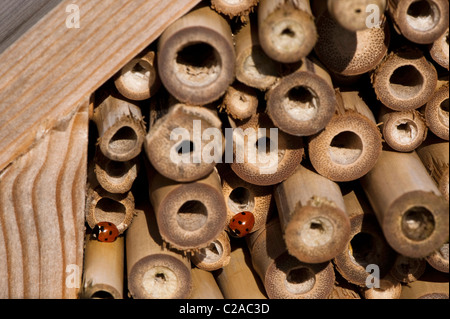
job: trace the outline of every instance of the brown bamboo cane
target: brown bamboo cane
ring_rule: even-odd
[[[192,285],[192,291],[190,299],[225,299],[212,273],[208,271],[195,267],[191,269]]]
[[[342,277],[338,272],[334,272],[336,277],[334,287],[329,299],[361,299],[361,296],[358,290],[357,286],[351,284],[343,278]]]
[[[362,289],[362,294],[365,299],[399,299],[401,295],[402,289],[402,284],[391,276],[392,275],[388,274],[386,276],[380,279],[379,284],[379,288],[374,287],[370,288],[364,287]]]
[[[231,18],[237,16],[245,16],[252,12],[257,5],[260,0],[211,0],[211,7],[215,10],[220,13],[228,16]]]
[[[126,234],[126,261],[128,289],[132,298],[137,299],[171,299],[188,298],[192,290],[192,286],[191,265],[189,259],[184,252],[179,251],[167,248],[159,234],[155,216],[149,204],[136,210],[136,216],[134,221]]]
[[[430,54],[433,60],[437,63],[442,67],[448,70],[449,70],[449,30],[447,27],[447,31],[442,34],[436,41],[435,40],[431,46],[430,44]]]
[[[388,11],[391,17],[397,32],[409,40],[419,44],[429,44],[437,40],[445,31],[448,27],[449,21],[449,5],[447,0],[425,0],[421,1],[413,0],[388,0]]]
[[[427,124],[429,128],[434,134],[443,139],[449,141],[449,84],[448,77],[446,81],[439,81],[437,89],[431,97],[425,106],[424,113]]]
[[[262,48],[268,56],[277,61],[284,63],[290,63],[297,62],[308,55],[312,50],[317,40],[317,33],[311,10],[309,1],[303,0],[298,1],[290,0],[261,0],[258,6],[258,20],[259,40]]]
[[[120,235],[114,242],[108,243],[104,243],[92,238],[91,234],[87,234],[85,240],[83,275],[83,280],[81,298],[98,299],[124,299],[124,237]]]
[[[234,79],[235,71],[235,53],[231,30],[227,21],[211,8],[205,6],[192,11],[176,21],[163,32],[158,42],[158,69],[162,83],[173,96],[182,102],[194,105],[202,105],[210,103],[221,97]]]
[[[274,196],[277,205],[281,228],[284,234],[284,239],[288,253],[304,263],[323,263],[331,260],[338,254],[344,250],[348,243],[350,236],[350,223],[341,191],[337,184],[301,165],[290,177],[275,187]]]
[[[220,177],[215,169],[213,172],[204,178],[194,182],[184,183],[179,183],[165,177],[158,173],[149,178],[149,188],[150,200],[154,208],[159,231],[163,239],[173,248],[183,250],[195,250],[206,247],[218,237],[225,228],[227,215],[226,208],[226,204],[222,194]]]
[[[353,76],[363,74],[373,70],[381,63],[387,54],[390,41],[390,33],[389,24],[384,17],[380,21],[380,25],[376,27],[367,28],[357,31],[349,31],[332,18],[330,13],[326,11],[317,18],[317,30],[319,37],[314,50],[321,61],[331,72],[346,76]],[[343,3],[351,1],[331,1],[334,3]]]
[[[139,101],[147,99],[155,95],[155,94],[159,89],[161,84],[156,66],[155,55],[156,57],[155,51],[147,49],[126,64],[114,77],[114,82],[117,89],[123,96],[129,99]]]
[[[395,261],[393,266],[390,271],[390,275],[396,280],[402,283],[407,284],[418,280],[425,272],[427,264],[426,260],[422,258],[412,258],[404,256],[398,254]]]
[[[375,10],[368,6],[370,5],[375,5],[379,14],[377,18],[381,20],[383,17],[387,4],[387,0],[342,0],[341,1],[335,0],[328,0],[327,3],[329,12],[336,21],[343,27],[348,30],[353,32],[369,28],[367,21],[369,13]],[[375,15],[378,12],[374,12]]]
[[[417,109],[428,102],[431,98],[435,90],[437,83],[437,72],[435,68],[424,56],[420,50],[412,46],[408,46],[391,52],[372,74],[372,84],[378,99],[387,107],[397,111],[401,111]]]
[[[441,193],[448,202],[449,200],[449,142],[440,140],[431,136],[416,150],[416,151],[427,170],[432,177],[439,189]]]
[[[146,132],[140,107],[138,105],[119,97],[117,93],[111,92],[112,93],[103,92],[107,95],[95,109],[92,120],[96,123],[99,137],[98,142],[99,147],[103,154],[111,160],[120,161],[128,161],[137,156],[141,151]]]
[[[439,248],[439,249],[428,256],[426,258],[427,263],[435,269],[441,272],[448,273],[449,273],[449,244],[448,242],[444,244]]]
[[[232,171],[227,167],[218,166],[222,182],[222,190],[227,206],[227,224],[229,224],[234,215],[244,211],[249,211],[254,215],[255,221],[253,228],[250,232],[256,231],[264,227],[267,222],[270,218],[272,214],[274,206],[272,201],[273,187],[271,186],[260,186],[249,183],[240,178]]]
[[[428,129],[424,116],[418,110],[402,111],[394,111],[384,106],[382,106],[378,116],[378,120],[380,124],[380,129],[382,133],[384,141],[394,150],[401,152],[409,152],[414,150],[422,144],[427,137]]]
[[[206,247],[205,247],[193,252],[191,258],[191,262],[198,268],[207,271],[213,271],[224,267],[229,264],[231,257],[231,250],[230,241],[228,235],[225,230],[211,243]]]
[[[333,85],[330,76],[324,67],[317,62],[309,59],[303,59],[300,68],[291,74],[284,77],[273,87],[268,91],[266,96],[267,104],[267,110],[266,110],[276,127],[289,134],[299,136],[308,136],[316,133],[323,129],[330,120],[335,109],[336,100],[333,91]]]
[[[159,104],[155,98],[150,107],[150,118],[149,131],[145,139],[144,147],[147,157],[152,165],[159,173],[168,178],[180,182],[189,182],[203,178],[212,172],[216,163],[222,159],[224,139],[220,129],[222,124],[217,114],[217,109],[208,107],[194,106],[178,103],[171,105]],[[205,154],[209,155],[206,151],[213,144],[214,155],[212,160],[207,159]],[[215,129],[212,136],[204,135],[211,129]]]
[[[334,270],[332,264],[329,262],[314,264],[303,263],[288,253],[283,238],[279,220],[275,218],[268,223],[265,228],[251,234],[247,239],[253,266],[263,282],[267,294],[270,299],[324,299],[329,297],[333,290],[335,278]]]
[[[304,153],[304,148],[302,138],[291,136],[275,128],[273,123],[265,113],[258,113],[245,122],[238,124],[238,130],[233,130],[233,159],[229,166],[240,178],[249,183],[262,186],[274,185],[284,180],[289,177],[302,160]],[[257,136],[254,139],[249,137],[252,132]],[[262,136],[258,137],[260,128],[262,131]],[[254,158],[250,154],[256,154]],[[264,145],[265,141],[265,149],[260,144]],[[250,135],[246,135],[249,131]]]
[[[253,268],[251,264],[251,257],[247,247],[244,245],[239,245],[237,244],[232,247],[230,263],[226,266],[213,273],[225,299],[267,299],[264,287],[258,275]]]
[[[256,114],[258,106],[258,98],[256,90],[239,82],[235,81],[227,90],[223,98],[220,108],[224,111],[230,116],[234,119],[241,120],[247,119]]]
[[[396,255],[385,239],[379,226],[375,215],[362,191],[359,190],[359,183],[354,183],[350,191],[346,190],[343,196],[344,202],[346,207],[346,211],[349,216],[351,228],[350,233],[350,239],[348,243],[348,248],[343,251],[336,256],[333,261],[336,269],[348,282],[361,287],[366,286],[366,282],[368,275],[366,268],[369,264],[376,264],[379,268],[379,274],[381,278],[385,277],[389,272],[393,265]]]
[[[234,37],[235,41],[236,59],[236,79],[249,86],[265,91],[275,84],[279,77],[279,63],[278,63],[267,56],[260,44],[257,24],[253,19],[249,23],[245,24]]]
[[[310,137],[308,147],[310,161],[318,173],[334,181],[339,182],[350,181],[355,180],[363,176],[373,168],[381,152],[382,146],[381,134],[372,112],[357,91],[340,92],[336,90],[337,105],[335,114],[324,130],[317,134]]]
[[[449,227],[448,214],[448,203],[443,197],[418,156],[416,152],[404,153],[389,151],[383,151],[376,164],[370,172],[361,178],[361,184],[373,208],[386,239],[392,248],[402,255],[413,258],[421,258],[425,257],[437,249],[447,240]]]
[[[428,268],[424,275],[418,280],[402,287],[400,299],[449,299],[449,284],[448,275]]]

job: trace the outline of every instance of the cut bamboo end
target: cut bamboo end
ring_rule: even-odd
[[[426,260],[430,266],[431,266],[435,269],[441,272],[448,273],[449,273],[449,244],[448,242],[444,244],[437,250],[430,255],[426,257]]]
[[[161,236],[171,247],[182,250],[194,250],[206,247],[217,238],[226,227],[226,218],[227,214],[226,205],[222,192],[220,178],[216,170],[204,178],[190,183],[178,183],[159,174],[155,174],[149,184],[150,199],[155,210],[156,218]]]
[[[168,91],[179,101],[193,105],[203,105],[213,102],[222,96],[234,79],[235,63],[235,51],[230,27],[224,18],[208,7],[205,7],[192,11],[176,21],[163,32],[158,43],[158,68],[161,80]]]
[[[381,20],[380,25],[376,27],[366,28],[359,31],[350,31],[343,27],[326,12],[318,17],[317,24],[317,29],[319,36],[318,41],[314,49],[321,62],[325,64],[332,72],[346,76],[353,76],[366,73],[374,69],[380,64],[387,54],[390,40],[390,35],[389,26],[385,19]],[[337,3],[353,2],[354,1],[331,1]]]
[[[270,218],[273,206],[272,203],[272,196],[273,188],[270,186],[260,186],[249,183],[241,179],[234,172],[224,168],[220,173],[222,180],[222,190],[227,206],[227,224],[229,224],[232,218],[237,214],[244,211],[249,211],[254,215],[255,221],[253,228],[250,232],[254,232],[262,228]]]
[[[279,183],[289,177],[302,160],[304,153],[303,141],[301,137],[297,137],[291,136],[274,128],[274,124],[266,114],[262,113],[258,113],[233,131],[233,161],[230,165],[232,170],[242,179],[247,182],[253,184],[263,186],[273,185]],[[261,137],[258,132],[262,132]],[[250,134],[245,133],[250,131]]]
[[[127,269],[128,289],[132,297],[136,299],[181,299],[190,297],[192,288],[191,265],[187,256],[182,252],[167,248],[164,244],[159,233],[154,213],[148,205],[143,210],[137,209],[135,220],[129,229],[126,234],[126,247]]]
[[[384,108],[384,114],[380,114],[379,121],[382,124],[380,128],[385,142],[393,149],[400,152],[409,152],[414,150],[422,144],[426,138],[428,132],[428,128],[424,117],[417,110],[407,111],[390,111],[386,108]]]
[[[339,273],[335,273],[336,277],[336,281],[335,282],[333,291],[329,297],[329,299],[361,299],[361,296],[358,290],[359,290],[357,286],[351,284],[344,279],[340,276],[339,277]]]
[[[249,118],[257,113],[258,103],[258,98],[257,93],[254,89],[243,84],[239,82],[235,82],[228,88],[223,98],[223,101],[221,107],[230,116],[235,119],[239,120],[243,120]]]
[[[386,8],[387,2],[386,0],[346,0],[342,1],[332,0],[327,1],[329,11],[332,17],[344,28],[353,32],[370,28],[367,21],[369,13],[378,14],[373,18],[381,20],[384,14]]]
[[[389,12],[396,27],[399,32],[410,41],[420,44],[429,44],[437,40],[445,31],[448,27],[449,21],[449,3],[445,0],[390,0],[388,8]]]
[[[223,135],[220,130],[215,130],[218,134],[212,134],[212,140],[203,137],[212,128],[221,129],[221,123],[216,110],[211,110],[207,107],[191,106],[183,104],[176,104],[169,109],[168,113],[155,121],[154,125],[151,126],[145,139],[144,148],[148,158],[152,165],[159,173],[168,178],[178,182],[189,182],[197,180],[209,175],[213,170],[217,162],[221,161],[224,148],[224,140]],[[212,157],[205,150],[215,151]],[[211,133],[207,136],[211,139]]]
[[[427,269],[427,272],[418,280],[403,286],[401,295],[399,299],[449,299],[449,284],[448,275],[437,271],[432,269]]]
[[[134,210],[135,206],[134,197],[131,191],[124,194],[118,194],[110,193],[99,187],[94,188],[96,189],[89,188],[86,201],[87,212],[86,213],[86,220],[88,224],[92,229],[100,222],[111,222],[116,226],[120,234],[124,232],[130,225],[135,215]]]
[[[212,271],[217,270],[226,266],[229,264],[231,257],[231,250],[230,241],[227,233],[224,231],[206,247],[200,249],[194,252],[191,258],[192,263],[194,263],[196,267],[206,271]]]
[[[127,161],[133,159],[141,152],[142,146],[146,132],[141,111],[138,106],[130,102],[112,95],[109,95],[94,111],[93,119],[97,126],[99,138],[98,143],[100,149],[105,156],[112,160],[119,161]]]
[[[251,87],[264,91],[268,89],[275,84],[279,77],[279,67],[278,63],[268,57],[260,45],[257,24],[251,21],[251,22],[242,27],[235,36],[236,62],[236,78],[241,82]]]
[[[155,55],[155,51],[146,51],[141,54],[126,64],[116,75],[114,81],[117,90],[126,98],[137,101],[148,99],[154,95],[159,89],[161,84],[156,67]]]
[[[441,66],[446,69],[449,70],[449,29],[447,29],[447,31],[443,33],[441,37],[436,40],[430,47],[430,54],[433,60]]]
[[[218,12],[228,16],[231,18],[237,16],[242,16],[247,15],[252,12],[254,7],[258,4],[259,0],[211,0],[211,7]]]
[[[388,274],[384,277],[380,279],[379,284],[380,284],[379,288],[371,287],[373,288],[363,288],[363,295],[365,299],[400,299],[402,291],[402,284],[398,281]]]
[[[317,40],[317,33],[315,24],[311,13],[311,9],[308,1],[303,0],[299,1],[269,0],[261,0],[258,9],[258,21],[259,39],[261,46],[266,54],[273,59],[282,63],[292,63],[297,62],[308,55],[312,51]]]
[[[413,258],[423,258],[439,248],[447,240],[449,223],[448,218],[448,205],[422,163],[416,152],[406,153],[387,151],[383,151],[377,163],[371,171],[361,179],[361,183],[375,212],[386,239],[392,248],[402,255]]]
[[[425,117],[427,124],[429,128],[434,134],[443,139],[449,141],[449,86],[448,82],[441,87],[433,94],[428,102],[425,107]]]
[[[431,98],[437,85],[437,72],[433,65],[427,61],[419,49],[406,48],[392,53],[379,65],[372,76],[372,81],[375,92],[379,100],[387,107],[397,111],[403,111],[416,109],[426,104]]]
[[[192,291],[190,299],[225,299],[212,273],[208,271],[193,267],[191,270],[192,284]]]
[[[86,235],[84,256],[83,279],[83,285],[81,295],[82,298],[95,299],[123,299],[124,285],[124,237],[120,235],[114,242],[108,243],[101,242],[96,239],[92,239],[90,235]]]
[[[98,182],[102,188],[111,193],[126,193],[131,190],[133,184],[137,176],[140,167],[139,158],[137,157],[125,162],[114,161],[104,156],[102,152],[97,149],[94,160],[95,163],[94,170],[95,175]]]
[[[335,275],[333,267],[330,262],[314,264],[303,263],[296,258],[287,253],[278,219],[274,219],[266,225],[266,228],[252,234],[248,238],[249,247],[252,258],[252,264],[262,280],[267,294],[270,299],[325,299],[330,296],[334,288]]]
[[[410,283],[416,281],[424,274],[427,264],[425,259],[419,258],[412,258],[404,256],[398,254],[393,266],[390,271],[390,275],[396,280],[403,283]]]
[[[317,133],[325,127],[331,119],[334,113],[336,102],[331,79],[328,73],[321,66],[305,58],[302,62],[301,67],[295,72],[281,79],[267,94],[267,112],[272,120],[276,127],[288,134],[298,136],[309,136]]]

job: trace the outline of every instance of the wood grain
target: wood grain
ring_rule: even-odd
[[[98,1],[86,0],[65,0],[60,3],[0,55],[0,135],[0,171],[20,155],[25,153],[36,140],[55,125],[58,119],[72,115],[75,108],[83,98],[91,93],[115,74],[122,67],[157,38],[169,24],[184,14],[200,0],[161,1],[155,0]],[[67,4],[76,3],[80,9],[80,29],[70,29],[66,27],[66,20],[69,14],[65,11]]]

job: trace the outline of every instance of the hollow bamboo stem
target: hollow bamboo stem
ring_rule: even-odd
[[[430,44],[430,54],[433,60],[441,66],[446,69],[449,70],[449,29],[447,28],[446,32],[444,32],[436,41],[435,40],[431,46]]]
[[[427,124],[429,128],[434,134],[443,139],[449,141],[449,84],[448,79],[445,81],[439,81],[437,89],[433,94],[425,106],[424,114]]]
[[[427,271],[420,279],[409,284],[403,286],[401,294],[400,299],[449,299],[449,286],[448,275],[440,272],[427,269]]]
[[[424,274],[426,267],[427,263],[425,259],[421,258],[411,258],[398,254],[394,263],[390,271],[390,275],[396,280],[402,283],[408,284],[412,282],[416,281]]]
[[[222,230],[222,233],[206,247],[200,249],[196,251],[192,254],[191,259],[192,263],[198,268],[207,271],[213,271],[224,267],[229,264],[231,256],[230,257],[231,251],[230,241],[227,232]]]
[[[448,242],[444,244],[439,248],[439,249],[428,256],[426,258],[427,263],[435,269],[441,272],[448,273],[449,273],[449,244]]]
[[[211,7],[218,12],[228,16],[231,18],[237,16],[244,16],[248,14],[253,11],[254,7],[258,4],[259,0],[211,0]]]
[[[191,270],[192,284],[192,291],[190,299],[225,299],[212,273],[208,271],[193,267]]]
[[[391,276],[392,275],[388,274],[386,276],[380,279],[379,284],[379,288],[371,287],[373,288],[361,288],[362,292],[365,299],[399,299],[401,295],[402,289],[402,284]]]
[[[221,107],[228,115],[235,119],[239,120],[243,120],[249,118],[257,113],[258,103],[258,98],[257,93],[254,89],[243,84],[239,82],[234,82],[227,90],[223,98],[223,101]]]

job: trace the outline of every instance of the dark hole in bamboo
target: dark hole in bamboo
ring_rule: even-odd
[[[429,210],[424,207],[416,206],[409,209],[403,214],[402,219],[402,231],[405,236],[410,239],[414,241],[421,241],[426,239],[431,236],[434,230],[435,226],[435,222],[434,218],[432,214]]]
[[[333,162],[344,165],[348,165],[354,163],[360,156],[362,152],[363,148],[363,144],[361,139],[356,133],[349,131],[344,131],[335,136],[332,140],[329,148],[330,156]]]
[[[372,235],[367,233],[362,232],[355,235],[352,239],[350,243],[352,250],[352,254],[358,264],[365,266],[370,263],[369,258],[374,249],[374,239]]]
[[[127,167],[125,163],[123,162],[109,160],[106,165],[106,169],[105,169],[108,175],[115,178],[123,177],[126,173],[127,171]]]
[[[96,219],[100,221],[108,221],[113,223],[118,226],[123,221],[125,217],[126,209],[124,205],[112,199],[104,197],[100,199],[97,203],[95,207],[95,211]]]
[[[269,137],[265,136],[263,136],[256,141],[255,145],[258,151],[258,152],[262,152],[268,154],[270,153],[270,145],[271,141]]]
[[[192,141],[188,140],[183,140],[177,148],[176,150],[179,155],[192,153],[194,150],[194,144]]]
[[[205,206],[202,202],[195,200],[191,200],[184,203],[179,209],[176,216],[177,222],[180,227],[185,230],[190,231],[194,231],[202,227],[206,223],[208,214],[207,208]]]
[[[416,2],[411,3],[407,10],[407,20],[409,25],[413,28],[420,31],[426,31],[432,29],[436,25],[439,18],[439,13],[435,5],[431,3],[427,0],[414,1]]]
[[[422,74],[412,65],[405,65],[396,69],[393,73],[390,78],[390,87],[392,94],[398,98],[404,99],[408,99],[413,98],[419,94],[424,84],[424,80]]]
[[[113,136],[109,142],[109,149],[115,153],[126,153],[132,150],[136,145],[138,137],[134,129],[128,126],[122,126]]]
[[[303,294],[308,292],[312,290],[315,284],[315,275],[309,268],[305,267],[297,267],[299,268],[290,269],[286,276],[285,284],[288,291],[294,294]]]
[[[234,189],[233,190],[229,196],[228,205],[231,211],[235,212],[233,213],[238,213],[244,211],[249,211],[253,209],[254,203],[254,197],[250,190],[244,187],[238,187]]]
[[[98,290],[100,291],[97,291],[91,295],[91,299],[114,299],[113,295],[109,292],[102,290]]]
[[[312,90],[310,88],[303,86],[297,86],[290,89],[287,93],[285,98],[283,102],[284,107],[288,114],[293,118],[300,121],[307,121],[313,118],[317,112],[319,100]]]

